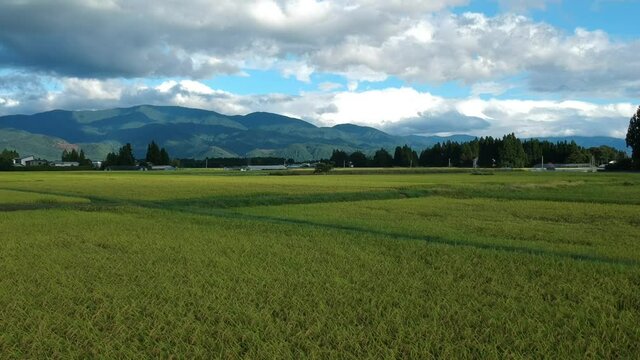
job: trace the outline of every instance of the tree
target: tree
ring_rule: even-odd
[[[160,165],[161,159],[161,151],[157,144],[153,141],[148,145],[145,160],[147,163],[151,163],[155,165]]]
[[[480,138],[479,143],[479,159],[478,164],[482,167],[495,167],[499,159],[499,149],[502,144],[502,140],[492,138],[491,136],[484,138]]]
[[[588,149],[590,153],[595,159],[598,164],[606,164],[612,161],[619,161],[625,158],[627,156],[624,152],[611,147],[609,146],[604,145],[597,147],[592,147]]]
[[[402,149],[402,147],[398,146],[395,149],[393,159],[393,165],[396,166],[405,166],[404,155]]]
[[[527,156],[528,166],[532,166],[539,165],[543,159],[543,149],[541,141],[537,139],[532,139],[523,141],[523,147]]]
[[[448,158],[447,160],[444,148],[440,143],[436,143],[435,145],[422,151],[419,158],[419,165],[422,166],[440,167],[447,166],[448,162]]]
[[[366,167],[368,162],[368,160],[366,156],[363,152],[359,151],[355,151],[349,156],[349,160],[354,167]]]
[[[501,166],[506,167],[513,167],[515,168],[524,167],[527,161],[526,154],[522,145],[521,141],[513,134],[505,135],[503,138],[499,153]]]
[[[632,160],[635,167],[640,169],[640,107],[639,105],[637,112],[631,117],[627,134],[626,135],[626,146],[632,148]]]
[[[393,166],[393,159],[389,153],[388,151],[383,148],[381,148],[381,149],[375,152],[373,159],[373,164],[371,164],[375,167],[389,167]]]
[[[118,165],[132,166],[135,165],[135,156],[134,158],[132,147],[130,143],[128,143],[119,149],[118,158]]]
[[[406,143],[403,147],[397,146],[394,153],[393,164],[394,166],[409,167],[418,166],[418,156],[416,152],[412,150]]]
[[[460,165],[465,166],[473,166],[474,161],[478,156],[479,149],[478,146],[478,141],[477,139],[470,142],[463,143],[461,147],[460,161]]]
[[[346,152],[341,150],[335,149],[332,153],[330,160],[332,162],[338,167],[345,167],[347,166],[349,161],[349,157],[347,153]]]
[[[103,167],[105,167],[113,165],[117,165],[118,159],[118,157],[116,153],[111,152],[107,154],[106,158],[103,162]]]
[[[19,158],[19,154],[14,150],[12,150],[4,149],[0,154],[0,170],[6,170],[10,169],[13,165],[13,161],[14,159]]]
[[[61,160],[67,162],[77,162],[82,166],[88,166],[92,164],[90,159],[87,159],[83,150],[81,148],[79,152],[75,149],[72,149],[70,152],[64,149],[61,156]]]
[[[333,165],[329,163],[321,162],[320,162],[315,165],[314,174],[326,174],[333,169]]]
[[[164,149],[166,148],[162,148],[160,151],[159,160],[158,165],[169,165],[171,162],[168,152]]]
[[[136,163],[131,144],[127,143],[127,144],[120,148],[117,153],[112,152],[108,154],[104,162],[103,163],[103,167],[114,166],[112,165],[121,166],[134,166]]]

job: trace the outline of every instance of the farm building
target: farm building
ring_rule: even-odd
[[[56,167],[76,167],[80,165],[80,163],[78,162],[59,161],[58,161],[54,161],[50,163],[51,166]]]
[[[146,168],[141,166],[115,165],[111,165],[113,166],[109,166],[104,169],[106,171],[145,171],[148,169]]]
[[[16,166],[27,166],[27,162],[35,160],[34,156],[27,156],[25,157],[24,157],[13,159],[13,165]]]
[[[169,165],[158,165],[156,166],[151,166],[147,169],[149,170],[154,171],[172,171],[176,170],[176,167]]]
[[[45,166],[49,165],[49,161],[41,159],[34,159],[26,162],[26,166],[31,167]]]
[[[284,165],[250,165],[246,167],[246,170],[250,171],[271,170],[287,170],[287,167]]]

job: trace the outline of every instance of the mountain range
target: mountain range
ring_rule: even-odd
[[[257,112],[246,115],[225,115],[212,111],[174,106],[160,106],[143,105],[133,107],[91,111],[71,111],[57,110],[30,115],[10,115],[0,117],[0,148],[16,149],[22,155],[29,155],[49,159],[59,159],[62,150],[81,147],[91,159],[103,159],[109,151],[114,151],[125,143],[131,143],[137,157],[144,157],[147,145],[152,140],[165,147],[172,157],[182,158],[275,156],[303,161],[330,157],[333,150],[338,148],[349,152],[357,150],[369,153],[381,148],[392,150],[397,146],[406,144],[416,149],[421,149],[443,141],[469,141],[476,137],[468,135],[455,135],[447,137],[431,136],[398,136],[389,134],[371,127],[343,124],[330,127],[319,127],[302,120],[271,113]],[[586,147],[604,145],[626,150],[624,139],[604,137],[564,137],[560,138],[541,138],[553,141],[575,140],[578,144]]]

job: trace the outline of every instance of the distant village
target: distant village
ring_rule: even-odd
[[[82,167],[83,169],[92,168],[98,170],[138,170],[142,171],[149,170],[175,170],[177,167],[170,165],[154,165],[150,164],[144,165],[133,165],[129,166],[125,165],[114,165],[103,168],[103,161],[91,161],[89,165],[82,165],[77,161],[52,161],[36,158],[31,155],[29,156],[21,157],[13,159],[13,167],[36,168],[42,169],[44,167],[61,168],[65,168],[69,169]]]
[[[257,158],[216,158],[196,159],[171,159],[166,149],[152,141],[148,144],[145,158],[136,158],[131,144],[126,144],[116,151],[109,153],[103,161],[93,161],[87,158],[82,149],[63,150],[60,161],[50,161],[30,156],[20,157],[16,151],[4,149],[0,154],[0,169],[9,170],[19,168],[26,170],[84,170],[97,169],[111,171],[175,170],[179,167],[192,168],[222,168],[226,170],[251,171],[262,170],[283,170],[308,167],[318,168],[318,164],[328,164],[332,167],[382,168],[391,167],[439,167],[480,168],[530,168],[536,170],[569,170],[574,171],[621,170],[630,168],[631,160],[626,153],[608,146],[585,148],[572,141],[555,143],[530,139],[522,141],[512,133],[501,138],[481,138],[461,143],[452,142],[438,143],[419,152],[406,145],[396,147],[393,154],[383,148],[376,151],[372,156],[361,151],[348,152],[335,149],[329,159],[315,160],[297,164],[293,159],[271,157]]]
[[[80,162],[76,161],[51,161],[43,159],[36,158],[32,155],[21,157],[13,158],[13,166],[16,167],[46,167],[46,166],[62,168],[76,167],[80,167]],[[91,164],[94,168],[99,169],[102,167],[102,161],[91,161]]]

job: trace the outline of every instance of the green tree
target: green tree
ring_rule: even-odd
[[[378,167],[389,167],[393,166],[393,159],[389,152],[383,148],[381,148],[381,149],[375,152],[373,159],[373,166]]]
[[[436,143],[436,144],[429,148],[424,149],[421,153],[419,159],[419,165],[426,167],[438,167],[447,166],[448,160],[446,157],[445,151],[443,147],[440,143]]]
[[[102,165],[104,167],[112,166],[113,165],[117,165],[118,158],[116,153],[112,152],[108,153]]]
[[[604,145],[597,147],[592,147],[588,149],[589,153],[593,156],[598,164],[606,164],[612,161],[619,161],[625,158],[626,154],[622,151],[621,151],[609,146]]]
[[[314,174],[326,174],[333,169],[333,165],[330,163],[320,162],[315,165]]]
[[[169,165],[171,162],[170,156],[169,155],[165,148],[163,148],[160,150],[159,161],[158,165]]]
[[[405,144],[403,147],[398,146],[395,150],[393,160],[393,165],[403,167],[410,167],[417,166],[419,162],[417,153],[411,149],[412,148]]]
[[[109,153],[103,163],[103,167],[114,166],[134,166],[136,163],[131,144],[128,143],[119,149],[117,153],[113,152]]]
[[[626,146],[632,148],[632,160],[635,167],[640,169],[640,108],[639,106],[637,112],[631,117],[627,134],[626,135]]]
[[[508,167],[513,167],[515,168],[524,167],[527,162],[526,154],[523,147],[522,142],[512,133],[503,137],[502,143],[499,154],[500,158],[500,162],[501,166]]]
[[[484,138],[485,137],[480,138],[479,143],[479,159],[478,164],[482,167],[492,167],[496,166],[498,162],[500,157],[499,150],[502,144],[501,140],[492,138],[491,136]]]
[[[527,166],[539,165],[543,159],[543,149],[541,141],[537,139],[532,139],[523,141],[523,147],[525,151],[527,158]]]
[[[65,150],[62,152],[61,159],[62,161],[71,162],[77,162],[82,166],[86,166],[91,165],[91,160],[86,158],[84,151],[81,148],[78,152],[75,148],[70,151]]]
[[[460,165],[465,166],[473,166],[474,159],[478,157],[479,148],[478,146],[479,144],[477,139],[470,142],[463,143],[461,147],[460,161]]]
[[[338,167],[345,167],[347,166],[349,161],[349,157],[347,153],[346,152],[341,150],[335,149],[332,153],[330,160],[332,162]]]
[[[128,143],[119,149],[118,156],[118,165],[131,166],[135,165],[135,156],[134,158],[132,147],[130,143]]]
[[[19,158],[19,154],[14,150],[12,150],[4,149],[0,154],[0,170],[7,170],[11,168],[12,168],[14,159]]]
[[[359,151],[355,151],[349,156],[349,160],[354,167],[366,167],[368,162],[368,160],[366,156],[363,152]]]
[[[153,141],[148,145],[145,160],[147,163],[151,163],[155,165],[160,165],[161,159],[161,151],[159,147],[155,142],[156,141]]]

